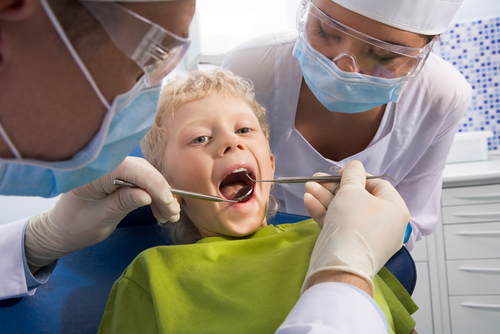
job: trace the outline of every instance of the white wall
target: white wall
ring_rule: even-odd
[[[36,214],[47,210],[54,205],[58,198],[58,197],[47,199],[39,197],[31,197],[9,196],[0,196],[0,225],[4,224],[32,216]]]
[[[464,0],[464,1],[458,12],[456,14],[452,22],[452,23],[457,22],[495,16],[500,16],[500,0]]]

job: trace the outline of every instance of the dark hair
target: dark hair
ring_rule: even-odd
[[[422,36],[425,40],[426,38],[426,45],[432,41],[436,36],[440,36],[438,35],[419,35]]]
[[[102,38],[106,38],[106,34],[105,31],[91,13],[77,0],[50,0],[50,5],[58,19],[66,34],[74,46],[75,47],[80,47],[84,42],[86,46],[98,45]]]

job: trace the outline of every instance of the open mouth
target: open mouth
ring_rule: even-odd
[[[251,186],[253,189],[255,186],[255,182],[251,181],[247,176],[247,174],[251,176],[255,180],[255,176],[252,171],[246,168],[238,168],[226,176],[222,181],[219,186],[220,192],[224,198],[231,200],[235,200],[235,193],[242,188],[246,186]],[[249,196],[239,201],[240,203],[248,201],[252,196]]]

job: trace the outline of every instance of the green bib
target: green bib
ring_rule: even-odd
[[[311,253],[320,230],[312,220],[299,223],[274,226],[268,226],[245,238],[213,237],[202,239],[197,244],[154,247],[139,254],[113,286],[100,329],[100,333],[265,333],[274,333],[297,302],[301,286],[308,268]],[[375,300],[383,310],[388,320],[391,333],[409,333],[416,324],[410,316],[417,308],[406,291],[385,267],[374,280],[376,289]]]

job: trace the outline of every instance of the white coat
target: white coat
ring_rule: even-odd
[[[17,297],[28,296],[34,294],[35,290],[28,291],[25,272],[22,247],[24,235],[24,230],[27,220],[23,219],[9,224],[0,225],[0,267],[1,271],[0,278],[0,300]]]

